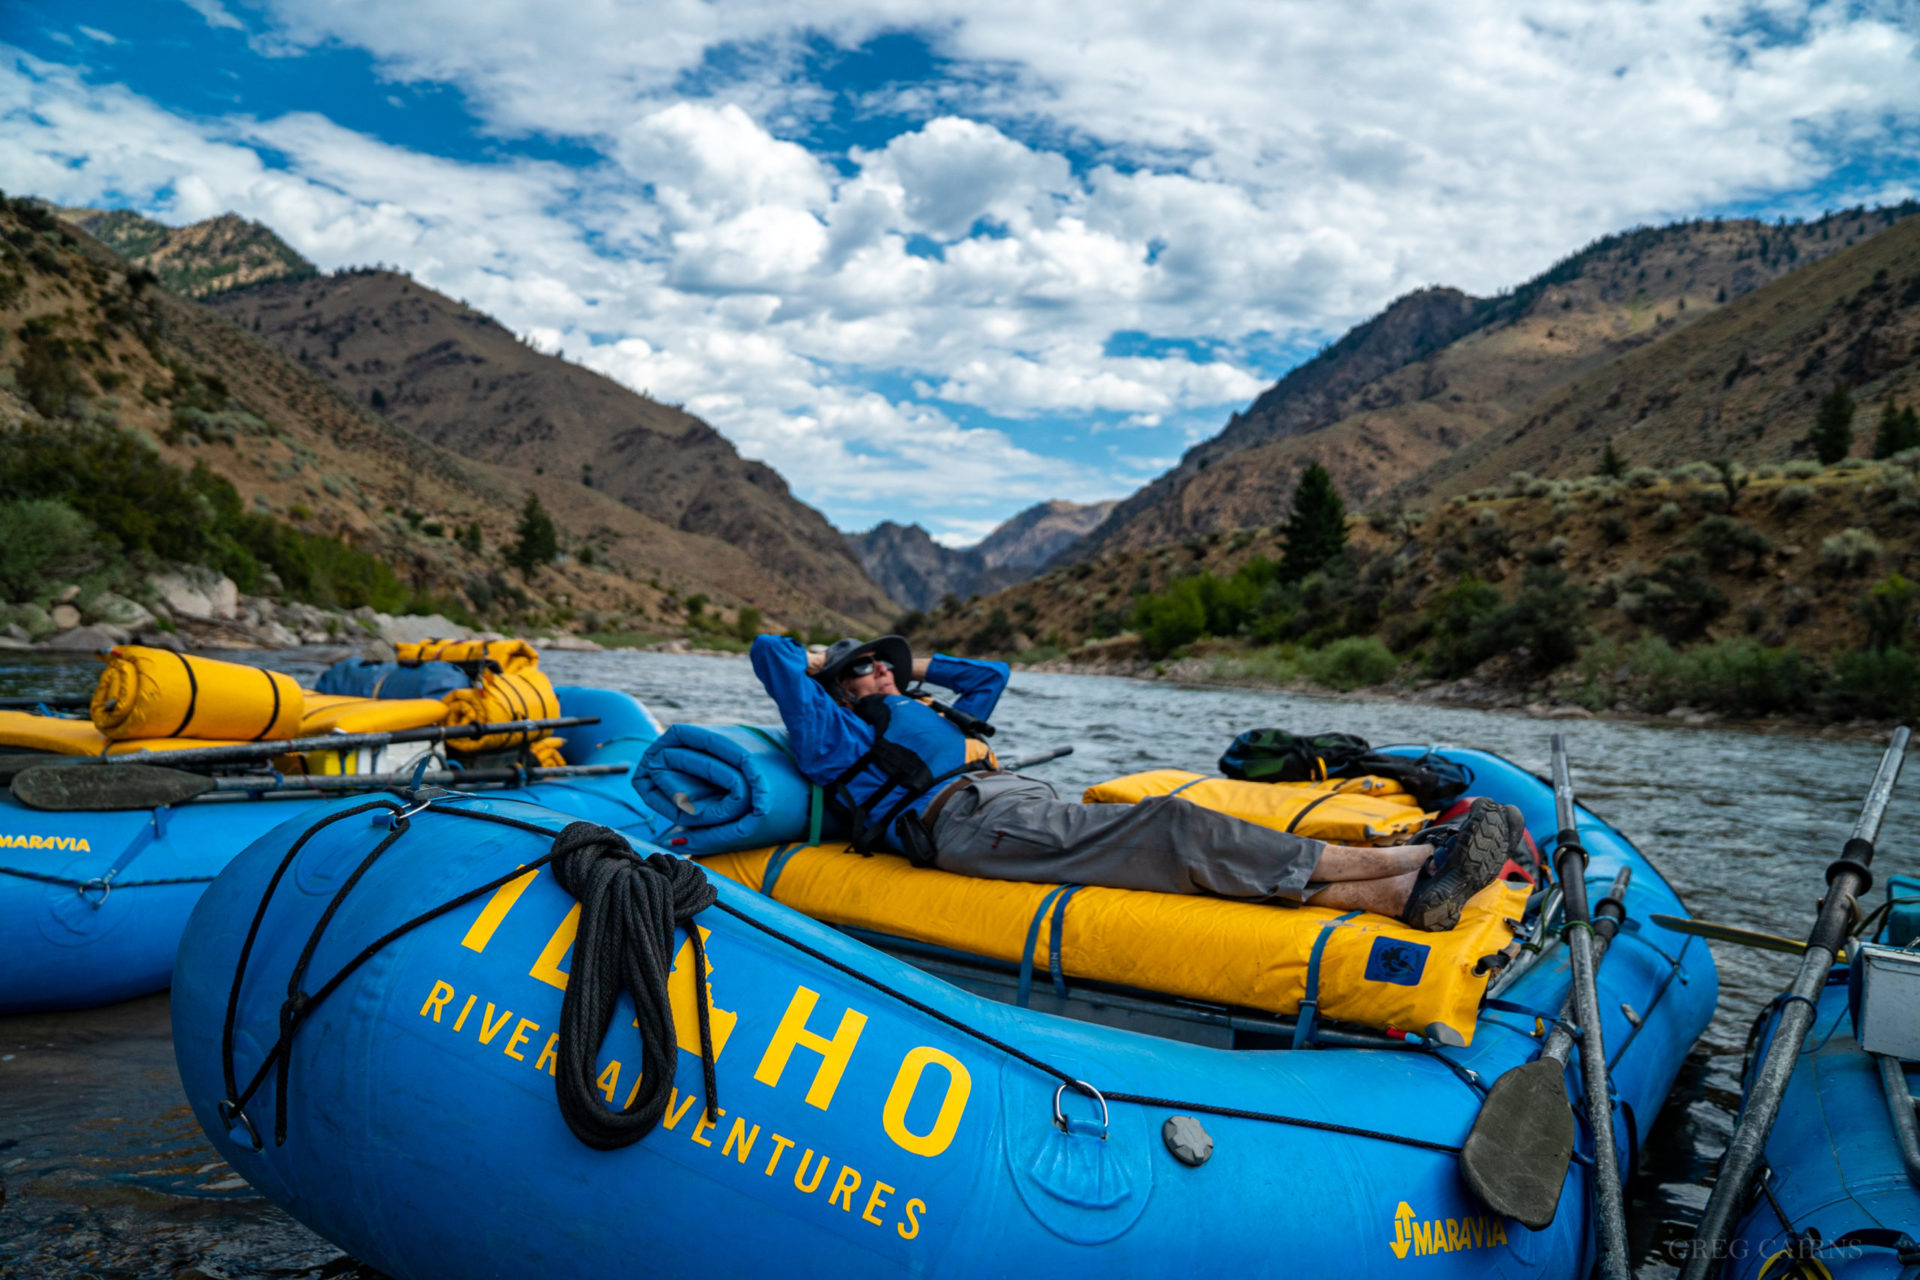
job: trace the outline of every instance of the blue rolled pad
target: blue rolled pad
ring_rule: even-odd
[[[699,853],[743,851],[807,839],[812,785],[799,770],[782,727],[679,725],[671,726],[643,753],[633,781],[646,806],[676,825],[670,837],[685,838],[677,847]],[[822,835],[838,835],[837,824],[830,821]]]

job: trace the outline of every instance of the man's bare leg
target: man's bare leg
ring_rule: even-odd
[[[1398,877],[1406,873],[1419,871],[1433,853],[1432,845],[1421,844],[1380,847],[1353,847],[1328,844],[1324,849],[1310,877],[1311,881],[1334,882],[1369,881]]]
[[[1385,878],[1350,880],[1330,884],[1312,896],[1311,905],[1318,907],[1331,907],[1343,910],[1362,910],[1397,918],[1404,912],[1418,877],[1418,869]]]

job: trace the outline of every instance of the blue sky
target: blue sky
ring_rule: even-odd
[[[1034,500],[1121,497],[1162,470],[1302,357],[1408,289],[1441,282],[1484,293],[1519,282],[1592,238],[1633,224],[1722,212],[1791,216],[1908,197],[1920,186],[1920,33],[1911,4],[1605,0],[1430,5],[1241,0],[975,0],[575,1],[564,6],[480,1],[13,0],[0,13],[0,186],[68,203],[131,207],[176,224],[231,210],[265,221],[321,266],[394,264],[576,360],[705,417],[847,530],[897,517],[963,543]]]

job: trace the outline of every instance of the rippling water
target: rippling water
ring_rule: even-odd
[[[1020,673],[1000,706],[996,746],[1017,756],[1069,741],[1077,752],[1043,767],[1064,793],[1115,775],[1161,765],[1209,771],[1234,733],[1261,725],[1350,731],[1373,741],[1471,745],[1498,752],[1544,775],[1551,731],[1566,732],[1580,797],[1626,832],[1657,862],[1697,913],[1719,921],[1793,935],[1804,934],[1823,886],[1822,870],[1846,837],[1882,749],[1876,743],[1602,721],[1550,724],[1517,714],[1288,693],[1182,687],[1110,678]],[[8,1199],[0,1214],[0,1273],[28,1276],[173,1277],[194,1265],[215,1276],[352,1277],[355,1266],[235,1180],[198,1133],[174,1077],[164,995],[102,1011],[0,1020],[0,1170]],[[1754,1010],[1790,979],[1790,956],[1715,946],[1721,977],[1721,1010],[1691,1056],[1645,1151],[1641,1174],[1630,1189],[1640,1276],[1649,1280],[1676,1272],[1676,1249],[1705,1204],[1707,1180],[1731,1130],[1745,1029]],[[778,718],[743,660],[616,652],[544,656],[555,681],[616,687],[640,697],[662,721],[771,723]],[[98,666],[0,654],[0,695],[88,690]],[[1920,778],[1909,778],[1889,810],[1876,864],[1879,877],[1920,866]],[[296,652],[253,659],[301,675],[317,675],[323,655]]]

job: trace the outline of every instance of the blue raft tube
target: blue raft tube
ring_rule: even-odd
[[[1585,1276],[1594,1256],[1587,1172],[1574,1165],[1552,1222],[1537,1232],[1492,1214],[1466,1187],[1457,1154],[1490,1082],[1531,1057],[1568,990],[1567,952],[1550,929],[1532,963],[1511,965],[1467,1048],[1418,1047],[1363,1028],[1325,1030],[1317,1048],[1287,1049],[1291,1019],[1145,994],[1073,988],[1048,1011],[1013,1005],[1008,976],[836,930],[726,878],[708,877],[717,898],[681,929],[657,938],[674,971],[646,1012],[619,997],[597,1056],[588,1038],[560,1077],[618,1107],[649,1086],[668,1093],[660,1125],[632,1144],[602,1150],[575,1136],[556,1102],[555,1058],[564,1001],[600,999],[571,943],[581,906],[540,869],[570,817],[509,798],[481,797],[403,809],[399,800],[334,804],[281,826],[233,862],[200,902],[183,940],[173,996],[174,1041],[185,1092],[216,1147],[257,1189],[323,1236],[397,1280],[645,1272],[661,1276],[1098,1275]],[[1583,809],[1578,820],[1596,900],[1629,867],[1628,923],[1599,971],[1625,1167],[1717,1001],[1717,976],[1706,946],[1647,921],[1682,909],[1676,894],[1623,835]],[[1483,751],[1445,751],[1474,770],[1476,791],[1519,806],[1537,840],[1557,831],[1549,785]],[[639,844],[659,874],[685,875],[692,860]],[[702,1055],[696,966],[706,974],[711,1073]],[[643,1045],[635,1014],[660,1029],[656,1046]],[[279,1051],[283,1011],[300,1024]]]
[[[97,813],[57,813],[27,809],[0,787],[0,935],[5,959],[0,964],[0,1014],[97,1006],[165,989],[171,980],[178,942],[195,905],[219,872],[248,844],[315,804],[313,793],[209,798],[162,809]],[[568,764],[633,764],[661,730],[648,712],[629,695],[596,688],[562,687],[557,690],[562,716],[599,716],[599,723],[559,730]],[[520,794],[643,837],[661,824],[634,797],[630,772],[537,782]]]
[[[1811,1032],[1792,1073],[1767,1143],[1752,1203],[1728,1244],[1723,1280],[1800,1276],[1844,1280],[1893,1280],[1914,1275],[1920,1266],[1920,1133],[1916,1133],[1914,1093],[1920,1082],[1920,1064],[1869,1052],[1862,1045],[1849,981],[1855,970],[1838,963],[1821,990]],[[1872,940],[1905,949],[1920,945],[1920,879],[1891,876],[1883,921]],[[1785,1004],[1782,996],[1760,1011],[1749,1039],[1747,1085],[1772,1040]]]

